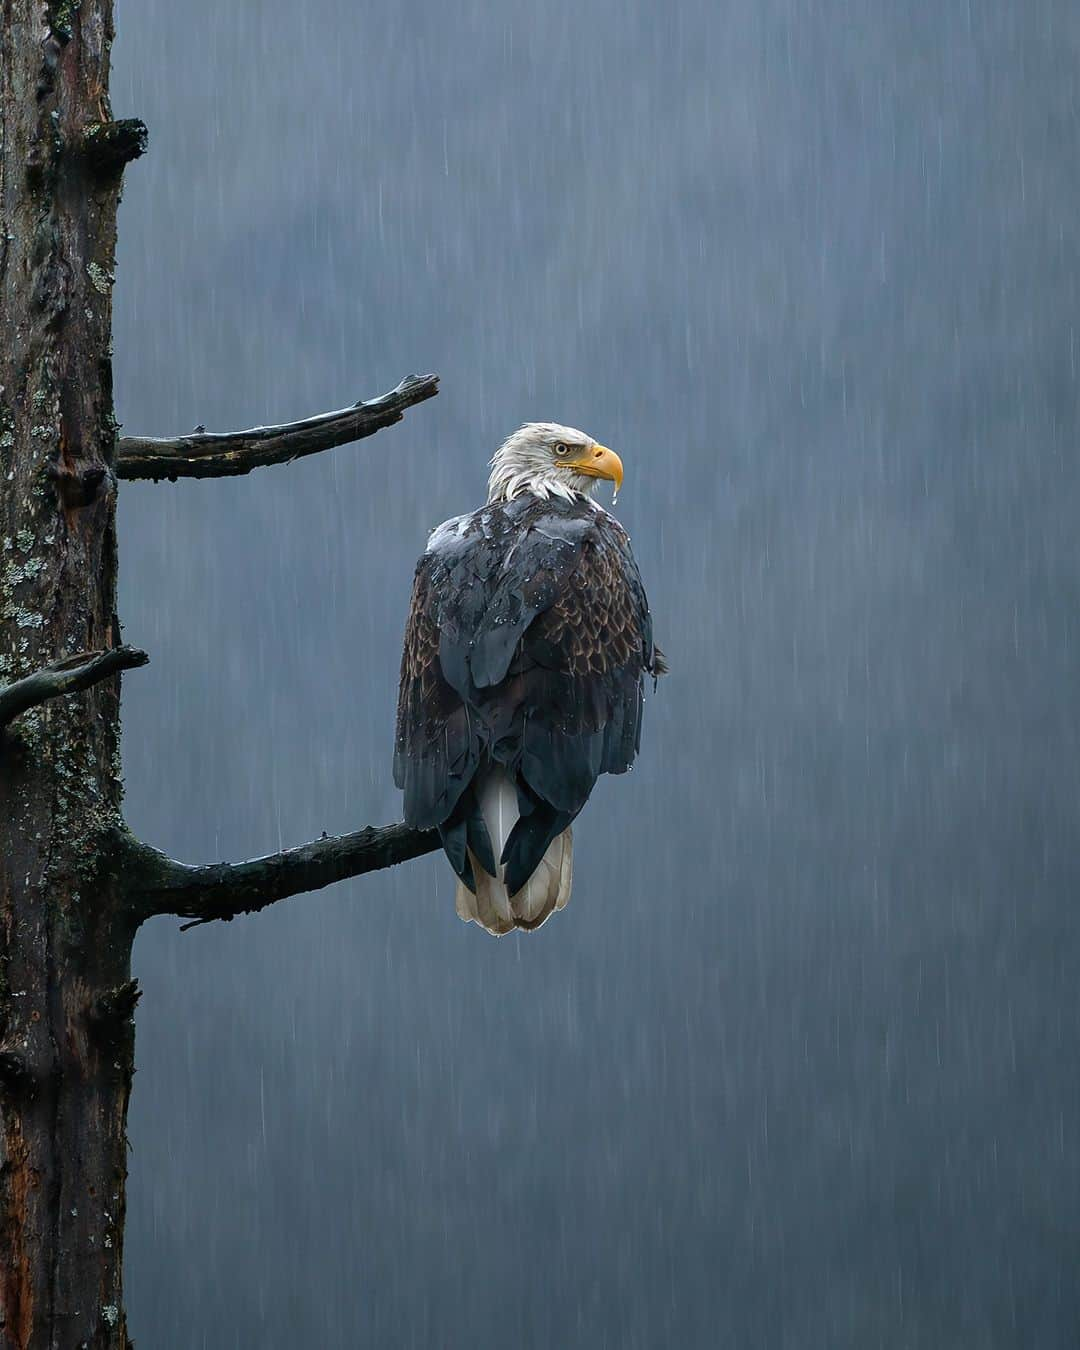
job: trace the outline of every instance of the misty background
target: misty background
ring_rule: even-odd
[[[524,419],[568,421],[619,450],[628,475],[617,513],[630,530],[672,673],[649,700],[636,771],[601,782],[577,825],[573,902],[538,933],[494,940],[454,916],[452,874],[440,855],[181,936],[170,919],[143,929],[126,1268],[133,1339],[154,1350],[382,1346],[1073,1347],[1080,1336],[1080,922],[1080,472],[1078,468],[1080,13],[1072,0],[620,0],[118,2],[112,104],[150,124],[151,152],[127,172],[116,290],[116,409],[130,434],[173,434],[301,417],[383,392],[412,370],[440,372],[442,394],[371,440],[237,480],[122,486],[121,618],[154,663],[123,685],[128,818],[139,835],[185,861],[239,859],[401,815],[390,769],[398,663],[413,566],[433,525],[482,502],[490,453]]]

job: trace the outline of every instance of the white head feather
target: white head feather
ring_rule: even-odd
[[[600,477],[610,477],[609,473],[582,473],[576,467],[581,461],[604,456],[618,464],[618,457],[580,430],[554,423],[525,423],[504,442],[492,458],[488,502],[512,500],[526,491],[543,499],[554,496],[570,501],[576,496],[590,496]]]

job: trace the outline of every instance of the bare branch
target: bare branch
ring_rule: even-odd
[[[441,845],[436,831],[418,831],[401,824],[384,827],[368,827],[342,836],[327,836],[295,848],[246,862],[193,866],[180,863],[126,834],[119,847],[124,873],[140,921],[153,915],[170,914],[193,920],[184,929],[219,920],[228,921],[241,914],[255,913],[280,900],[372,871],[381,870],[432,852]]]
[[[150,660],[146,652],[127,646],[121,646],[104,652],[83,652],[54,663],[0,690],[0,727],[7,725],[16,717],[30,708],[61,696],[86,689],[120,671],[145,665]]]
[[[228,433],[210,433],[200,430],[181,438],[167,439],[122,437],[118,443],[115,471],[120,479],[167,479],[233,476],[244,474],[257,467],[286,462],[360,439],[401,420],[405,409],[433,397],[438,391],[437,375],[412,375],[403,380],[395,389],[379,397],[341,410],[322,414],[301,421]]]

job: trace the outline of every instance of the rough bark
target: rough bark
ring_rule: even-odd
[[[113,675],[82,692],[31,708],[7,729],[0,759],[0,1292],[4,1350],[125,1346],[121,1277],[126,1162],[124,1132],[133,1051],[130,923],[101,844],[119,820],[118,677]],[[113,126],[106,96],[112,15],[110,0],[70,0],[43,6],[38,0],[5,0],[0,80],[4,140],[0,152],[0,287],[4,338],[0,359],[0,683],[15,681],[69,654],[117,647],[115,584],[111,297],[119,166],[133,148]],[[87,152],[98,137],[114,146],[108,155]]]

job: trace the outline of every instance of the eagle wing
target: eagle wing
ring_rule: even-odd
[[[558,810],[573,817],[581,809],[600,773],[623,773],[630,767],[640,746],[644,673],[653,667],[652,623],[640,578],[625,532],[609,515],[593,521],[572,564],[545,580],[554,596],[525,629],[508,673],[521,682],[520,772],[531,789]]]

